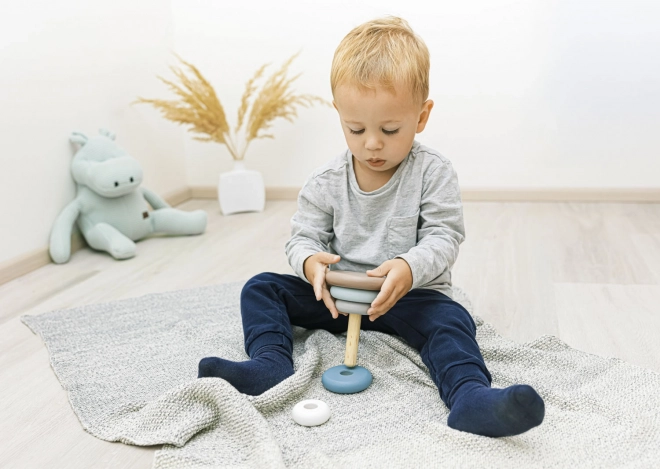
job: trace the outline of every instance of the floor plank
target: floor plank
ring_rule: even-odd
[[[658,303],[660,296],[660,285],[629,285],[558,283],[555,287],[557,302],[557,318],[560,337],[571,346],[584,351],[598,355],[621,358],[631,363],[660,371],[660,348],[658,344],[658,333],[660,329],[660,317]]]

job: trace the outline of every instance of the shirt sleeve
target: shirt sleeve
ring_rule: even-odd
[[[420,224],[418,225],[416,246],[412,248],[406,253],[396,256],[405,260],[410,266],[413,277],[413,288],[418,288],[427,284],[452,267],[458,257],[459,247],[465,237],[465,233],[461,197],[456,173],[450,163],[446,163],[433,171],[428,177],[423,189],[420,207]]]
[[[285,245],[285,250],[290,266],[300,278],[309,283],[305,276],[303,268],[304,261],[310,256],[318,252],[330,252],[329,244],[334,236],[333,225],[333,209],[325,204],[319,183],[312,178],[305,183],[298,196],[298,208],[291,220],[291,237]]]

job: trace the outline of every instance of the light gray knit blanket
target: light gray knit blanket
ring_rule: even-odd
[[[374,382],[366,391],[352,395],[335,395],[322,388],[321,375],[328,368],[342,363],[346,336],[295,328],[294,355],[296,374],[257,398],[241,394],[222,379],[196,379],[198,361],[209,354],[235,360],[245,360],[239,303],[243,281],[224,285],[149,295],[143,297],[23,317],[23,322],[42,337],[49,351],[53,369],[68,394],[71,405],[85,430],[101,439],[137,445],[166,444],[155,455],[154,468],[349,468],[495,467],[648,468],[660,465],[660,374],[625,363],[576,351],[550,335],[522,345],[500,337],[490,325],[475,317],[478,327],[477,339],[497,388],[519,383],[531,384],[546,401],[546,415],[543,425],[519,436],[496,439],[456,431],[446,426],[448,411],[417,352],[398,338],[377,332],[362,332],[358,362],[373,372]],[[290,417],[293,405],[308,398],[324,400],[331,408],[332,418],[321,427],[298,426]],[[456,288],[456,299],[470,309],[469,300]]]

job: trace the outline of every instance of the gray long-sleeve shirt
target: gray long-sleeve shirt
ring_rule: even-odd
[[[284,247],[289,263],[296,274],[307,282],[302,265],[307,257],[321,251],[341,255],[340,263],[330,265],[331,270],[365,271],[373,269],[386,261],[396,257],[404,259],[410,266],[413,278],[413,288],[425,288],[439,291],[451,297],[451,269],[457,258],[460,244],[465,238],[461,198],[456,174],[449,160],[437,152],[415,141],[409,154],[401,163],[392,177],[383,187],[371,192],[361,191],[355,176],[351,152],[348,150],[313,172],[298,195],[298,210],[291,219],[292,235]]]

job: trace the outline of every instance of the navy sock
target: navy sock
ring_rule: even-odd
[[[294,374],[293,361],[290,352],[281,346],[273,345],[266,345],[257,350],[252,359],[241,362],[235,362],[216,357],[206,357],[200,361],[198,369],[198,378],[211,377],[218,377],[226,380],[236,388],[239,392],[250,395],[258,395],[278,384],[290,376]]]
[[[539,396],[533,388],[527,385],[514,385],[504,389],[495,389],[487,387],[483,383],[475,381],[468,381],[460,386],[452,398],[452,404],[447,423],[451,428],[475,434],[492,437],[502,437],[520,434],[538,425],[543,421],[545,410],[543,399]]]

